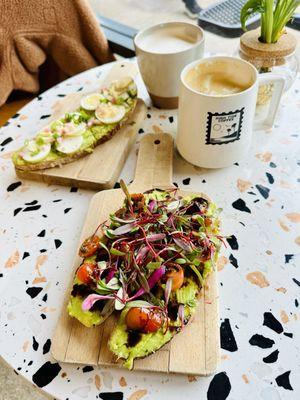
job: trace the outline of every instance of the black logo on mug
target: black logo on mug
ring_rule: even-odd
[[[243,121],[244,107],[240,110],[220,113],[214,113],[208,112],[207,120],[206,139],[206,144],[225,144],[230,143],[236,141],[240,139],[241,130]]]

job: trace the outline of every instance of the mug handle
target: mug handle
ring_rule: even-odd
[[[262,129],[271,128],[273,125],[277,112],[280,101],[283,91],[285,84],[285,78],[273,73],[267,72],[269,73],[259,74],[258,77],[258,83],[259,87],[265,85],[274,84],[274,88],[271,99],[267,115],[262,121],[258,121],[254,122],[254,128],[258,130]]]

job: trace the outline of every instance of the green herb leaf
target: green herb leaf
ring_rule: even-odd
[[[125,253],[116,249],[112,247],[111,246],[110,252],[111,254],[119,256],[123,256],[127,253]]]
[[[186,264],[187,262],[187,260],[183,258],[177,258],[175,261],[175,263],[180,264]]]
[[[160,267],[162,263],[163,262],[149,262],[146,266],[146,268],[150,270],[154,270]]]

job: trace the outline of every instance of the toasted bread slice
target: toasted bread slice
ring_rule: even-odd
[[[82,106],[72,113],[67,113],[58,120],[53,122],[38,133],[34,139],[29,142],[33,142],[33,148],[28,146],[28,140],[26,140],[24,146],[13,154],[12,160],[17,170],[28,171],[42,170],[59,166],[70,163],[91,153],[95,147],[108,140],[125,124],[134,111],[137,103],[137,93],[135,84],[132,79],[126,77],[121,80],[113,82],[109,88],[105,88],[99,93],[92,94],[91,96],[102,96],[96,108],[91,110]],[[74,151],[63,152],[58,150],[60,141],[71,136],[82,136],[82,145]],[[51,143],[51,147],[50,152],[40,159],[35,156],[46,143]],[[114,120],[109,113],[112,109],[108,110],[108,116],[104,114],[110,107],[116,110],[122,109],[120,117]],[[84,128],[82,132],[72,134],[67,130],[71,127],[74,131],[83,123]],[[100,113],[97,113],[100,107]]]

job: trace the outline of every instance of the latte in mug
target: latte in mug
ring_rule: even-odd
[[[178,122],[178,128],[176,142],[179,153],[188,161],[197,166],[207,168],[220,168],[229,166],[243,159],[250,146],[256,106],[258,84],[270,84],[274,85],[271,102],[265,120],[255,123],[257,130],[272,127],[285,82],[284,78],[272,73],[259,75],[255,67],[251,64],[241,59],[227,56],[215,56],[196,61],[185,67],[181,74],[181,83],[179,99]]]
[[[191,62],[202,57],[204,50],[204,31],[198,26],[184,22],[169,22],[156,25],[139,32],[134,39],[135,48],[140,72],[143,80],[154,105],[161,108],[166,108],[170,109],[178,107],[178,101],[180,78],[180,74],[183,68]]]
[[[165,54],[175,53],[186,50],[192,47],[197,41],[197,35],[191,35],[189,31],[178,30],[176,26],[167,26],[159,28],[151,34],[144,37],[140,42],[140,48],[145,51],[156,53]]]
[[[238,72],[235,75],[235,71],[228,67],[228,63],[216,60],[215,62],[209,61],[197,65],[188,71],[185,77],[185,81],[188,86],[198,92],[201,93],[214,96],[223,96],[242,92],[247,89],[253,84],[245,75],[243,79]]]

